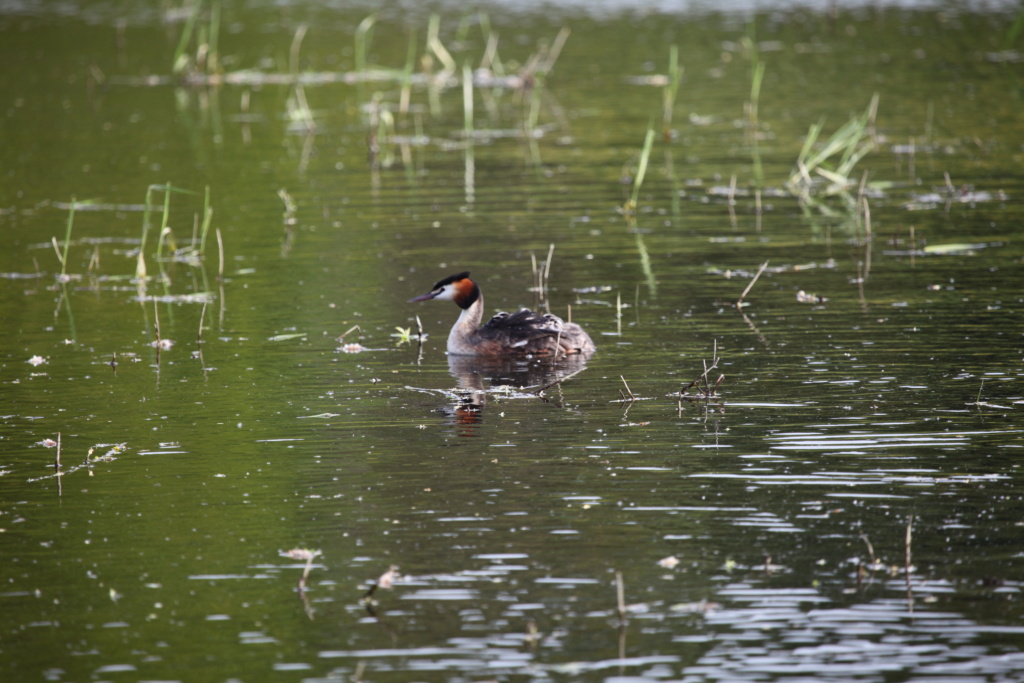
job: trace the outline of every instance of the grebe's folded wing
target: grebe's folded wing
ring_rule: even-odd
[[[539,314],[529,309],[524,308],[512,314],[501,310],[482,326],[481,331],[507,334],[511,337],[524,337],[545,336],[558,333],[563,324],[561,319],[551,314]]]

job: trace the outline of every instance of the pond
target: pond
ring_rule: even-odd
[[[0,430],[0,667],[4,680],[587,681],[1010,681],[1024,677],[1024,471],[1024,344],[1021,13],[1016,4],[836,3],[826,11],[787,3],[727,6],[623,3],[411,8],[399,3],[197,3],[19,3],[0,7],[4,143],[0,148],[0,361],[3,367]],[[529,306],[582,324],[598,347],[588,358],[486,360],[446,356],[446,337],[460,310],[450,302],[409,302],[446,276],[469,270],[485,295],[487,315]]]

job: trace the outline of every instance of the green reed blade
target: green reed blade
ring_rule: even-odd
[[[76,205],[76,199],[73,195],[70,205],[63,247],[63,253],[60,258],[62,266],[61,273],[61,280],[65,279],[68,259],[68,254],[71,238]]]
[[[649,124],[640,158],[629,207],[630,211],[635,211],[638,204],[639,193],[645,177],[650,155],[652,149],[655,134],[653,124]]]

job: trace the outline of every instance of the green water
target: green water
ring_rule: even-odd
[[[761,12],[438,10],[441,50],[428,47],[429,12],[378,7],[363,71],[357,71],[356,31],[370,9],[219,4],[218,69],[171,73],[185,19],[161,6],[102,4],[0,8],[0,174],[0,558],[0,666],[5,680],[857,680],[1011,680],[1021,676],[1022,419],[1021,78],[1016,8],[766,9]],[[544,306],[585,326],[599,347],[587,364],[448,363],[443,343],[458,310],[448,303],[406,303],[442,277],[471,269],[492,311]],[[801,204],[786,187],[811,125],[822,122],[821,143],[877,98],[847,196]],[[463,87],[463,71],[484,61],[527,85]],[[663,119],[663,82],[675,44],[683,74],[668,126]],[[634,215],[625,210],[649,125],[657,132]],[[322,550],[299,592],[304,563],[278,554],[293,547]],[[533,290],[532,260],[543,263],[554,245],[547,290]],[[678,395],[708,368],[713,399]],[[402,576],[363,601],[369,586],[393,564]],[[186,55],[215,23],[204,5]],[[203,254],[199,254],[207,187],[212,211]],[[751,84],[759,62],[765,71],[753,114]],[[626,614],[618,614],[615,573],[621,573]],[[76,212],[62,267],[71,200]],[[445,53],[456,69],[439,81]],[[401,75],[413,42],[411,76]]]

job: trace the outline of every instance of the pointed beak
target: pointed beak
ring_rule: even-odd
[[[407,301],[408,303],[424,301],[432,299],[436,297],[439,292],[433,291],[413,298]]]

